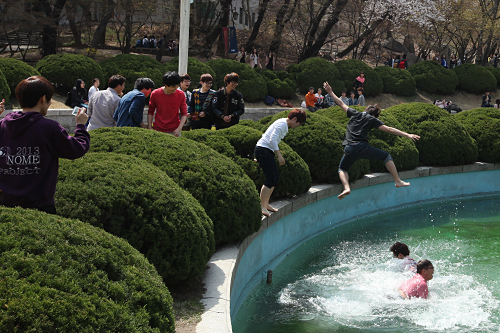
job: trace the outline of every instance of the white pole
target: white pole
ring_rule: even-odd
[[[179,61],[178,74],[187,73],[188,61],[189,30],[190,10],[190,0],[180,0],[180,25],[179,48]]]

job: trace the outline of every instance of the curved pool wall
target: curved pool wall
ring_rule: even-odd
[[[500,193],[500,164],[483,163],[479,162],[470,165],[447,167],[423,167],[400,173],[401,179],[411,180],[411,186],[403,188],[395,188],[392,177],[385,173],[367,175],[353,184],[351,195],[340,201],[336,196],[341,190],[340,185],[329,185],[315,186],[305,195],[290,201],[282,201],[278,203],[279,212],[263,219],[263,225],[259,231],[245,239],[238,249],[237,256],[233,264],[230,294],[230,311],[231,317],[236,314],[250,292],[257,284],[266,279],[267,271],[276,267],[284,257],[305,241],[327,230],[362,217],[421,203],[449,198],[481,196]]]

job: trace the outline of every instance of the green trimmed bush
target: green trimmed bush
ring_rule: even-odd
[[[0,332],[6,332],[162,332],[175,332],[172,299],[156,270],[145,258],[126,241],[85,223],[33,210],[0,207],[0,253],[2,265],[0,272],[0,297],[2,304],[0,315]]]
[[[195,58],[188,57],[188,63],[187,72],[191,79],[191,84],[189,90],[191,91],[199,86],[200,79],[202,74],[211,74],[215,81],[216,75],[214,71],[213,71],[211,67]],[[164,65],[165,72],[172,71],[178,72],[179,61],[179,57],[173,57],[169,62]]]
[[[500,163],[500,134],[499,130],[500,126],[500,110],[493,108],[477,108],[458,113],[455,118],[458,122],[464,126],[467,131],[476,141],[479,152],[479,160],[484,162],[495,163]]]
[[[110,58],[106,59],[100,63],[100,64],[105,76],[105,82],[106,86],[110,77],[114,75],[121,75],[126,78],[124,93],[126,93],[133,90],[135,82],[138,78],[144,77],[149,78],[155,83],[155,88],[163,87],[162,78],[165,73],[164,67],[161,63],[154,59],[145,55],[121,54]]]
[[[237,89],[243,96],[244,100],[251,102],[264,100],[267,93],[267,85],[265,79],[248,65],[239,62],[234,60],[226,59],[214,59],[207,62],[206,64],[211,67],[214,72],[216,77],[214,82],[218,88],[225,87],[224,79],[227,74],[234,72],[239,75],[239,84]]]
[[[395,117],[403,126],[402,130],[408,133],[418,134],[421,138],[415,144],[419,152],[419,157],[421,164],[429,166],[452,165],[459,165],[472,163],[477,161],[478,154],[478,150],[476,142],[465,129],[462,125],[457,122],[447,111],[431,104],[423,103],[408,103],[394,106],[387,109],[383,112]]]
[[[272,80],[266,79],[268,94],[274,98],[287,99],[293,98],[295,96],[296,88],[296,83],[292,79],[288,78],[284,80],[276,79]]]
[[[460,89],[472,93],[483,93],[487,90],[494,90],[497,85],[497,81],[493,73],[488,70],[484,67],[479,65],[467,63],[453,68],[452,71],[456,73],[458,77],[459,81],[458,89]]]
[[[264,132],[241,125],[236,125],[226,129],[217,131],[204,130],[202,131],[192,131],[186,132],[186,137],[198,142],[202,142],[224,155],[234,160],[254,182],[259,192],[263,184],[265,177],[259,164],[254,161],[254,148]],[[311,187],[311,179],[308,167],[304,160],[285,143],[281,142],[279,146],[281,152],[286,161],[285,166],[278,166],[279,174],[280,175],[278,183],[273,193],[273,197],[282,197],[286,195],[297,195],[305,192]],[[217,140],[213,138],[224,139],[233,148],[230,152]]]
[[[419,159],[419,153],[413,141],[407,138],[402,137],[390,134],[381,130],[373,129],[368,133],[368,139],[371,146],[387,151],[392,157],[396,166],[399,171],[415,169],[418,165]],[[345,112],[339,106],[318,110],[316,113],[327,117],[339,123],[345,129],[349,120]],[[399,123],[395,117],[382,111],[379,118],[385,125],[399,129],[404,127]],[[386,172],[384,163],[376,160],[370,160],[370,172]],[[364,107],[354,106],[359,111],[364,111]]]
[[[82,79],[85,83],[87,87],[90,87],[91,83],[94,78],[98,78],[102,82],[108,82],[109,77],[105,80],[104,74],[99,64],[92,59],[82,55],[60,53],[46,56],[36,63],[35,68],[39,73],[56,86],[61,86],[68,90],[73,87],[77,79]]]
[[[100,128],[91,132],[91,151],[98,151],[121,153],[138,157],[158,167],[174,180],[180,187],[185,189],[192,194],[194,198],[198,200],[214,224],[214,229],[216,244],[240,241],[260,228],[261,224],[260,198],[251,179],[246,175],[242,169],[231,160],[203,144],[182,138],[176,138],[171,135],[155,131],[138,128]]]
[[[433,94],[450,94],[454,93],[455,89],[459,84],[458,77],[454,71],[446,69],[441,65],[434,61],[422,61],[409,67],[408,70],[413,76],[415,80],[417,88]]]
[[[364,91],[364,95],[368,97],[373,96],[380,95],[383,91],[383,83],[382,79],[379,74],[366,64],[362,61],[355,59],[350,59],[346,60],[339,61],[333,64],[338,70],[347,90],[354,91],[353,84],[354,80],[359,76],[361,71],[363,71],[365,75]]]
[[[301,70],[299,64],[293,63],[291,63],[291,64],[287,66],[286,71],[290,76],[292,79],[296,81],[297,79],[297,77]]]
[[[413,96],[416,91],[416,84],[415,80],[411,74],[406,69],[393,68],[386,66],[379,66],[374,69],[379,75],[382,79],[383,83],[383,92],[386,93],[395,94],[401,96]]]
[[[337,68],[330,62],[322,58],[308,58],[300,63],[299,66],[300,71],[297,74],[296,79],[301,94],[305,95],[309,91],[309,87],[314,87],[316,92],[318,87],[323,89],[323,82],[328,81],[335,93],[340,96],[342,90],[347,89],[342,79],[341,74]],[[291,67],[295,70],[296,70],[296,67]]]
[[[302,157],[307,164],[313,181],[324,183],[335,183],[340,182],[338,175],[338,168],[343,152],[342,142],[345,136],[345,130],[336,122],[323,115],[306,111],[307,116],[307,120],[305,124],[289,132],[283,141]],[[349,175],[351,180],[356,180],[365,174],[369,172],[369,164],[367,160],[359,160],[349,170]],[[271,117],[269,122],[266,127],[276,120],[288,116],[289,111],[283,111]]]
[[[182,189],[160,169],[136,157],[112,153],[89,153],[82,158],[73,161],[61,160],[56,196],[56,206],[58,214],[70,218],[76,218],[125,239],[138,250],[155,266],[167,285],[173,285],[182,281],[198,279],[204,272],[206,263],[214,252],[215,247],[212,221],[208,217],[199,203],[186,191]]]
[[[10,89],[7,81],[1,69],[0,71],[0,100],[3,99],[5,99],[5,101],[8,101],[11,94],[11,90]]]
[[[10,58],[0,58],[0,70],[4,75],[10,88],[11,95],[15,95],[15,90],[18,84],[23,80],[31,76],[40,75],[40,74],[36,69],[22,61],[16,59]]]
[[[261,132],[262,133],[267,129],[264,125],[257,121],[254,121],[249,119],[245,119],[239,121],[238,125],[249,127],[257,130]]]
[[[491,72],[495,77],[497,81],[497,85],[500,85],[500,68],[491,66],[487,66],[483,68],[485,68]]]

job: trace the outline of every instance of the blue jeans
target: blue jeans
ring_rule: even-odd
[[[340,162],[339,168],[339,172],[343,171],[347,172],[350,167],[359,159],[368,159],[381,160],[384,164],[393,159],[388,153],[380,149],[372,147],[367,143],[359,143],[355,145],[346,145],[344,149],[344,154]]]
[[[277,165],[275,159],[275,155],[273,151],[267,148],[256,146],[254,153],[255,157],[257,161],[261,167],[265,176],[265,180],[264,185],[270,189],[276,186],[278,182],[279,178],[278,170]]]

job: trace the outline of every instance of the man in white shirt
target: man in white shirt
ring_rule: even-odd
[[[274,189],[278,182],[279,176],[275,160],[275,154],[278,158],[279,166],[285,165],[285,160],[281,154],[278,145],[288,132],[289,128],[297,128],[307,120],[304,110],[292,109],[287,118],[282,118],[275,121],[266,131],[258,142],[255,149],[254,154],[257,161],[262,168],[265,176],[265,180],[260,193],[262,214],[266,216],[270,216],[270,212],[277,212],[277,209],[269,205],[269,200]]]
[[[113,127],[117,125],[113,117],[114,113],[119,104],[122,92],[125,86],[126,79],[122,76],[118,75],[114,75],[109,80],[107,89],[96,92],[89,104],[87,113],[90,118],[89,124],[87,130],[90,131],[102,127]]]

